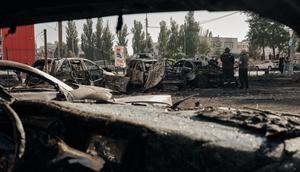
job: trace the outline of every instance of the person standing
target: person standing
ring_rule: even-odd
[[[280,73],[283,74],[283,69],[284,59],[285,58],[281,57],[279,59],[279,67],[278,65]]]
[[[232,54],[231,55],[230,50],[229,48],[225,48],[224,52],[221,56],[222,65],[223,77],[224,84],[230,84],[234,79],[234,58]]]
[[[288,75],[289,67],[290,62],[289,57],[286,57],[284,60],[283,71],[283,73],[286,77]]]
[[[246,88],[247,89],[249,88],[248,81],[248,65],[249,57],[246,51],[247,50],[242,50],[239,60],[239,78],[241,86],[240,89]]]

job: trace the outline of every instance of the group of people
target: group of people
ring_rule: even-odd
[[[234,77],[235,61],[234,56],[230,53],[230,49],[226,47],[224,52],[221,56],[222,67],[223,73],[223,80],[225,84],[234,82]],[[246,51],[247,50],[242,50],[240,56],[238,65],[239,71],[240,89],[247,89],[249,88],[248,79],[248,63],[249,57]]]

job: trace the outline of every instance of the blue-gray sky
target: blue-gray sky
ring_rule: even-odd
[[[238,12],[233,14],[233,12],[217,12],[199,11],[195,11],[195,18],[200,24],[203,29],[207,29],[211,30],[214,36],[227,37],[236,37],[239,41],[244,40],[248,30],[247,16],[243,13]],[[165,20],[169,27],[170,18],[174,19],[178,24],[183,24],[187,12],[169,12],[165,13],[148,13],[149,26],[159,26],[159,21]],[[53,42],[58,40],[57,23],[53,22],[54,23],[44,23],[35,25],[35,33],[37,48],[43,44],[43,37],[42,33],[43,29],[47,29],[48,37],[47,36],[48,42]],[[136,14],[134,15],[123,15],[123,23],[127,25],[130,30],[133,26],[133,21],[136,20],[143,22],[145,27],[145,14]],[[110,29],[115,35],[115,29],[117,21],[117,16],[113,16],[109,17],[103,17],[104,22],[109,22]],[[159,28],[149,28],[148,31],[152,37],[153,41],[156,42],[158,37],[159,32]],[[76,20],[76,24],[78,32],[79,38],[82,33],[82,27],[85,21],[86,20]],[[128,48],[129,54],[132,54],[132,50],[131,45],[132,33],[128,37],[129,43]],[[206,22],[206,21],[224,16],[230,14],[232,15],[210,22]],[[63,22],[63,41],[65,41],[65,30],[66,22]],[[94,18],[94,29],[96,22],[96,18]],[[116,42],[116,35],[115,40]]]

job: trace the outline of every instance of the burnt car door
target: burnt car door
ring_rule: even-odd
[[[70,59],[69,61],[71,68],[71,75],[78,84],[87,85],[91,85],[92,81],[91,83],[89,72],[86,69],[84,63],[81,59]]]
[[[154,61],[150,64],[147,65],[149,65],[148,68],[149,68],[147,73],[146,80],[144,87],[146,89],[152,88],[159,84],[163,78],[165,74],[165,61],[163,60],[159,60],[161,61]],[[146,64],[145,66],[147,67]]]
[[[61,80],[65,82],[69,82],[71,81],[76,82],[75,78],[72,77],[72,71],[71,66],[69,62],[69,60],[65,59],[56,59],[58,60],[54,60],[54,63],[53,61],[52,66],[50,74]]]
[[[130,78],[130,83],[134,85],[143,85],[144,83],[144,67],[142,61],[138,60],[131,60],[129,64],[129,68],[127,73]]]
[[[98,86],[104,86],[103,73],[103,69],[101,69],[98,65],[93,62],[86,59],[83,59],[84,64],[86,69],[88,73],[90,78],[89,78],[92,84]]]

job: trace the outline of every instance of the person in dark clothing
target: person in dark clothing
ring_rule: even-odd
[[[240,89],[246,88],[247,89],[249,88],[248,81],[248,64],[249,56],[248,56],[246,51],[244,50],[242,50],[239,60],[239,78],[241,86]]]
[[[280,73],[283,74],[283,69],[284,59],[285,58],[281,57],[279,59],[279,67],[278,65]]]
[[[223,77],[224,84],[228,83],[230,84],[234,79],[234,58],[232,54],[231,55],[230,50],[229,48],[225,48],[225,51],[221,56],[222,65]]]

